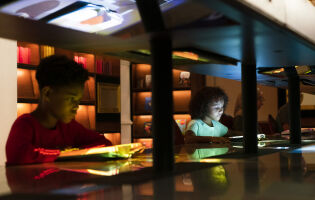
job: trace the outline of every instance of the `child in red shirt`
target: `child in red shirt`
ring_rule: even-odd
[[[79,148],[90,147],[100,145],[112,146],[112,143],[103,136],[94,131],[87,129],[74,120],[81,99],[83,94],[85,80],[88,80],[88,72],[82,66],[64,56],[59,56],[53,55],[42,60],[39,65],[36,74],[36,78],[39,84],[40,94],[39,102],[38,106],[34,112],[20,116],[13,124],[6,144],[7,165],[18,164],[24,164],[48,162],[53,162],[59,155],[61,150],[67,148]]]

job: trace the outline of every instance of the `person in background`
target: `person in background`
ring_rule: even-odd
[[[287,101],[287,103],[280,107],[280,109],[279,109],[276,117],[277,127],[277,131],[280,132],[291,129],[290,128],[289,125],[289,104]],[[304,97],[302,93],[300,93],[300,103],[304,102],[303,101],[303,97]]]
[[[286,134],[290,134],[290,130],[289,115],[290,117],[289,108],[289,104],[288,102],[282,106],[279,110],[276,118],[277,128],[277,132],[278,132],[285,135]],[[301,133],[313,133],[315,132],[315,128],[301,128]],[[300,103],[304,102],[303,101],[304,96],[303,93],[300,93]]]
[[[242,98],[241,94],[239,94],[236,101],[234,111],[233,126],[233,130],[236,131],[243,131],[243,126],[242,103]],[[257,110],[258,110],[262,107],[265,100],[264,96],[263,98],[263,93],[258,87],[257,90]],[[258,126],[258,133],[260,133],[261,132]]]
[[[84,148],[102,145],[108,146],[113,144],[102,135],[94,131],[85,128],[74,119],[82,97],[85,83],[88,79],[88,72],[81,65],[70,59],[64,56],[53,55],[42,59],[36,72],[36,77],[40,91],[39,103],[35,111],[31,113],[20,115],[13,124],[6,144],[6,149],[7,165],[26,164],[34,163],[53,162],[59,155],[62,150],[68,148]]]
[[[209,142],[214,143],[226,143],[230,141],[224,137],[228,132],[228,128],[219,122],[228,101],[228,97],[222,89],[218,87],[204,87],[198,92],[196,94],[191,100],[189,107],[192,120],[188,124],[185,133],[185,143],[207,143]]]

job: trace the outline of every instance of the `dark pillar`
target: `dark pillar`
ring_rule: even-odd
[[[168,171],[173,170],[174,159],[173,142],[173,120],[172,83],[172,52],[171,41],[168,35],[157,34],[153,37],[151,41],[152,63],[152,112],[153,116],[152,125],[152,129],[154,137],[153,145],[153,149],[154,167],[156,171]]]
[[[172,45],[171,38],[165,30],[163,19],[158,2],[157,0],[136,0],[137,5],[141,16],[142,21],[147,32],[151,34],[150,44],[151,48],[152,68],[152,130],[154,138],[153,139],[153,151],[154,169],[158,172],[163,172],[172,171],[174,166],[173,133],[173,121],[172,76]]]
[[[290,132],[290,143],[293,144],[301,144],[301,128],[300,115],[301,117],[300,110],[300,85],[299,76],[298,76],[295,68],[293,67],[287,67],[286,66],[285,71],[288,77],[288,81],[289,111]]]
[[[243,144],[245,153],[257,153],[257,102],[256,104],[257,98],[257,93],[256,70],[256,65],[242,64],[242,97],[243,119],[243,127],[244,139]]]
[[[257,157],[253,158],[252,162],[245,162],[242,164],[240,165],[244,165],[243,176],[244,174],[244,190],[245,188],[243,200],[248,200],[255,199],[255,197],[259,196],[260,191],[260,187],[259,166],[259,161]]]
[[[242,76],[242,97],[243,119],[243,129],[244,139],[243,144],[245,153],[257,153],[257,118],[257,81],[256,68],[255,49],[254,34],[252,22],[245,19],[245,23],[242,26],[242,70],[241,68]]]
[[[153,182],[154,195],[153,200],[172,200],[176,199],[175,196],[175,190],[176,192],[175,185],[175,180],[174,176],[168,176],[170,177],[165,177],[157,179],[156,178]]]
[[[302,154],[300,153],[293,153],[288,155],[289,156],[290,168],[290,177],[292,181],[292,182],[299,183],[297,182],[303,183],[304,178],[306,170],[306,166],[305,161]]]

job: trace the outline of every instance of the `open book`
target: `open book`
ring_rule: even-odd
[[[305,134],[314,133],[315,135],[315,128],[301,128],[301,134]],[[284,130],[286,131],[282,131],[281,134],[282,135],[289,135],[290,134],[290,130]]]
[[[243,136],[231,136],[233,137],[229,137],[229,140],[232,142],[242,142],[243,140]],[[257,134],[257,138],[258,140],[262,140],[265,139],[266,135],[265,137],[265,134]]]
[[[304,140],[311,139],[315,139],[315,128],[301,128],[301,139]],[[286,139],[289,139],[290,137],[290,130],[286,130],[281,132],[281,136]]]
[[[144,146],[140,143],[128,143],[130,144],[125,144],[103,147],[105,146],[99,146],[90,148],[82,149],[71,149],[65,150],[61,152],[58,158],[58,160],[66,160],[71,159],[91,157],[108,158],[127,158],[131,157],[134,153],[144,150]]]

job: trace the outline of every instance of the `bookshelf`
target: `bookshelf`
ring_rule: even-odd
[[[118,108],[120,105],[120,90],[117,90],[116,96],[112,97],[104,93],[108,92],[105,87],[105,91],[101,86],[106,85],[111,85],[116,88],[120,88],[120,60],[109,56],[89,54],[85,53],[75,52],[64,49],[30,43],[24,42],[18,42],[17,45],[18,56],[17,61],[17,83],[18,87],[17,92],[17,115],[19,116],[25,113],[29,113],[36,109],[38,103],[39,91],[37,82],[35,77],[37,66],[42,58],[55,54],[58,55],[64,55],[83,65],[89,72],[89,79],[85,84],[83,97],[82,98],[75,119],[84,126],[104,134],[115,144],[120,144],[120,110],[116,109],[114,113],[109,110],[99,110],[101,102],[106,107],[109,99],[114,99],[111,104],[115,104]]]
[[[133,123],[132,134],[132,138],[134,142],[139,142],[143,143],[146,147],[152,147],[152,135],[150,129],[151,124],[152,120],[151,103],[151,98],[152,94],[151,89],[151,66],[147,64],[132,64],[132,70],[131,75],[132,79],[131,83],[132,87],[132,115]],[[189,104],[191,96],[191,82],[190,73],[182,70],[173,69],[173,108],[174,118],[181,130],[183,130],[188,122],[191,120],[189,113]]]

